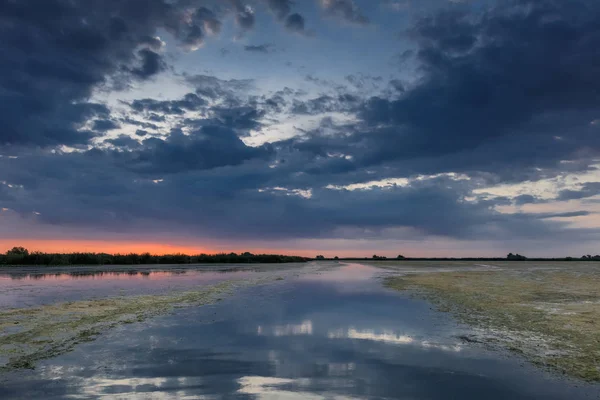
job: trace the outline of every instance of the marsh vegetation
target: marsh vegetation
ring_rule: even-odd
[[[477,328],[475,335],[470,340],[499,344],[515,352],[520,353],[533,362],[553,369],[573,377],[591,381],[600,381],[600,266],[594,263],[573,265],[566,263],[495,263],[491,265],[467,265],[463,263],[443,266],[429,263],[406,271],[402,275],[386,279],[386,285],[390,288],[402,291],[409,291],[418,296],[425,297],[436,304],[440,310],[452,312],[458,319]],[[390,263],[384,266],[393,270],[399,268],[397,264]]]

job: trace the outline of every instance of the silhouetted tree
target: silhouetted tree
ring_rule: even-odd
[[[521,255],[517,253],[517,254],[510,253],[507,255],[507,259],[510,260],[525,260],[528,258],[526,257]]]
[[[12,249],[7,251],[6,255],[9,256],[27,256],[29,255],[29,251],[26,248],[22,247],[13,247]]]

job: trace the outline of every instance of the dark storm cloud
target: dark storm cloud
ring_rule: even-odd
[[[273,239],[329,237],[362,238],[377,238],[383,230],[406,227],[409,233],[386,232],[385,237],[420,236],[434,235],[466,239],[481,238],[528,237],[545,238],[569,235],[577,240],[593,237],[593,232],[573,229],[562,232],[563,224],[546,218],[528,214],[506,215],[491,210],[486,202],[464,202],[464,196],[471,192],[468,185],[443,178],[418,181],[407,187],[377,188],[365,191],[315,189],[310,199],[274,186],[282,173],[278,168],[270,168],[261,160],[272,155],[271,150],[246,148],[234,135],[217,129],[199,132],[186,137],[175,131],[168,140],[152,139],[144,141],[143,148],[134,150],[123,149],[118,152],[93,150],[88,152],[59,155],[48,153],[17,159],[0,159],[2,171],[12,171],[6,179],[23,186],[18,198],[8,196],[7,206],[19,213],[34,209],[41,213],[40,221],[73,225],[94,225],[107,229],[123,229],[139,221],[155,221],[163,229],[177,229],[195,234],[221,238]],[[223,159],[223,147],[233,150]],[[285,171],[289,184],[293,185],[294,178]],[[29,169],[18,167],[30,163]]]
[[[278,19],[282,19],[286,17],[291,11],[292,4],[293,4],[291,0],[266,0],[268,6],[271,11],[276,15]]]
[[[236,15],[236,21],[239,27],[244,31],[249,30],[253,28],[255,23],[255,17],[253,9],[248,5],[243,4],[241,0],[230,0],[233,4],[235,9]]]
[[[600,195],[600,182],[591,182],[582,185],[578,190],[572,190],[572,189],[560,191],[558,197],[557,195],[557,200],[563,201],[567,200],[571,200],[582,199]]]
[[[185,111],[196,111],[201,109],[208,103],[203,99],[193,93],[189,93],[179,100],[168,100],[162,101],[148,98],[144,99],[135,100],[129,105],[132,109],[140,113],[150,111],[147,119],[157,122],[161,122],[165,120],[164,115],[173,114],[180,115],[185,113]]]
[[[477,32],[474,28],[469,15],[466,11],[449,10],[438,13],[432,16],[424,17],[417,22],[417,23],[409,32],[413,37],[422,42],[425,46],[437,48],[444,52],[462,52],[467,51],[473,47],[477,40]]]
[[[546,214],[502,214],[495,206],[539,202],[534,196],[490,199],[473,193],[484,185],[537,179],[550,170],[574,172],[587,169],[599,150],[599,126],[592,124],[600,104],[600,24],[599,5],[589,0],[564,4],[551,1],[510,2],[477,15],[446,12],[421,19],[407,35],[415,41],[419,78],[407,85],[395,80],[378,96],[365,98],[364,90],[379,88],[381,79],[357,75],[347,76],[350,87],[310,77],[319,94],[312,98],[290,89],[252,97],[253,80],[225,80],[206,75],[181,75],[191,92],[176,100],[140,99],[126,103],[131,114],[117,120],[136,133],[136,137],[96,138],[97,148],[66,152],[44,146],[87,144],[97,134],[117,126],[108,107],[88,101],[95,87],[125,87],[132,81],[152,79],[166,67],[157,30],[165,29],[187,50],[201,46],[206,35],[220,31],[223,9],[233,13],[243,31],[255,25],[253,10],[240,1],[231,1],[214,13],[201,1],[121,0],[58,1],[14,3],[0,0],[0,31],[6,39],[0,43],[0,100],[5,107],[0,113],[2,144],[32,144],[30,149],[13,146],[16,158],[0,157],[0,191],[3,206],[27,216],[36,210],[41,222],[120,230],[150,222],[159,230],[180,230],[206,236],[253,239],[419,237],[435,236],[466,240],[528,238],[579,241],[599,238],[596,231],[570,228],[568,219],[588,215],[587,211]],[[348,119],[321,118],[317,127],[293,138],[255,147],[246,144],[247,136],[285,113],[304,116],[343,112]],[[320,1],[327,14],[361,25],[368,22],[352,1]],[[267,3],[290,31],[304,32],[304,17],[289,10],[289,2],[271,0]],[[409,184],[350,191],[343,186],[392,177],[411,177]],[[583,184],[580,190],[561,191],[558,199],[591,197],[599,190],[593,184]],[[466,172],[471,179],[453,179],[447,172]]]
[[[107,139],[103,141],[117,147],[134,149],[140,146],[140,142],[127,135],[120,135],[116,138],[111,139]],[[137,136],[144,136],[146,133],[142,134]]]
[[[120,120],[121,122],[139,127],[146,129],[148,129],[157,130],[161,128],[157,125],[153,123],[144,121],[140,121],[136,119],[134,119],[130,117],[125,117]]]
[[[269,111],[276,112],[282,112],[288,104],[287,101],[282,93],[277,93],[272,96],[263,98],[264,102],[263,103],[264,108]]]
[[[225,80],[220,79],[213,76],[201,75],[183,75],[186,82],[194,87],[199,96],[212,100],[216,100],[233,101],[253,87],[253,81],[249,79],[247,80],[239,80],[235,79]]]
[[[184,24],[179,24],[174,28],[183,48],[187,50],[194,50],[200,47],[204,44],[207,34],[214,35],[220,33],[222,27],[222,23],[213,11],[203,6],[200,6],[190,14],[186,13],[183,19],[188,22]],[[180,1],[184,9],[187,9],[185,1]]]
[[[353,0],[319,0],[320,4],[327,14],[351,23],[365,25],[369,23],[368,17],[364,16]]]
[[[215,119],[218,120],[220,125],[234,129],[238,129],[247,131],[259,128],[261,124],[260,120],[264,117],[265,112],[251,106],[243,106],[239,107],[212,107],[209,114],[214,118],[207,118],[209,122]],[[202,123],[206,124],[206,120],[201,120]]]
[[[93,130],[103,132],[120,128],[119,124],[111,120],[95,120],[93,123]]]
[[[301,34],[305,33],[305,18],[298,13],[291,13],[294,2],[291,0],[265,0],[269,9],[274,13],[277,18],[283,22],[284,26],[288,31]]]
[[[72,145],[87,143],[93,134],[82,129],[88,118],[104,116],[82,113],[81,109],[98,110],[97,106],[88,102],[95,88],[102,88],[106,90],[127,89],[133,81],[150,80],[167,69],[167,62],[162,53],[164,44],[156,35],[162,29],[176,38],[176,44],[188,50],[196,49],[203,44],[206,36],[220,32],[223,18],[233,11],[238,24],[244,31],[254,27],[254,10],[237,0],[232,0],[233,9],[224,7],[220,3],[208,0],[60,0],[39,1],[35,0],[12,1],[3,0],[0,4],[0,57],[3,61],[0,66],[0,102],[6,105],[0,113],[0,145],[29,145],[54,146],[59,144]]]
[[[132,69],[131,72],[133,75],[143,80],[148,79],[153,76],[166,69],[166,65],[161,55],[151,50],[147,49],[141,49],[138,53],[140,60],[140,65],[137,67]]]
[[[596,50],[600,45],[600,3],[589,1],[566,3],[547,1],[521,1],[501,5],[478,15],[445,12],[420,20],[409,33],[418,42],[417,57],[423,77],[408,89],[391,97],[371,97],[362,107],[358,124],[323,140],[315,134],[309,143],[303,137],[297,146],[323,146],[323,151],[337,151],[355,156],[356,164],[361,167],[389,164],[402,174],[421,173],[430,174],[449,171],[483,172],[503,175],[501,179],[516,181],[537,178],[536,168],[563,170],[562,160],[578,159],[577,168],[584,171],[599,153],[600,143],[597,125],[592,124],[600,104],[600,54]],[[321,108],[327,112],[327,102],[322,102]]]
[[[357,109],[360,104],[360,98],[354,95],[348,94],[339,94],[341,95],[334,96],[324,95],[313,99],[305,100],[307,101],[294,100],[291,112],[295,114],[304,114],[313,115],[331,112],[349,112]]]
[[[256,148],[247,146],[242,142],[233,130],[214,126],[206,126],[185,136],[181,131],[175,130],[165,139],[154,138],[146,139],[143,143],[144,147],[138,151],[130,154],[123,160],[127,168],[138,172],[155,174],[172,173],[207,169],[242,164],[244,161],[257,158],[266,160],[271,156],[272,152],[269,146],[265,146]]]
[[[305,21],[304,17],[297,13],[295,13],[290,15],[286,18],[285,25],[286,29],[292,32],[301,33],[303,33],[305,29]]]
[[[88,104],[93,88],[110,83],[124,88],[131,79],[150,79],[165,68],[164,61],[158,51],[161,45],[155,37],[157,28],[164,28],[176,35],[187,26],[182,21],[176,3],[160,0],[84,1],[50,0],[41,2],[35,0],[11,1],[0,1],[0,35],[3,39],[0,44],[0,101],[6,105],[0,112],[0,144],[69,145],[87,142],[92,135],[88,132],[79,132],[86,119],[96,116],[99,105]]]
[[[155,113],[150,112],[146,117],[149,120],[155,122],[164,122],[166,121],[166,117],[164,115],[160,115]],[[193,109],[191,107],[187,109]]]

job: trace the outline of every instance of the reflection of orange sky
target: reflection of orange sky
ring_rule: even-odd
[[[37,275],[29,275],[17,278],[20,281],[24,281],[43,282],[83,280],[120,281],[134,281],[142,279],[147,280],[162,280],[165,278],[177,276],[186,276],[183,274],[179,275],[172,272],[158,271],[152,271],[147,274],[149,275],[135,274],[130,274],[126,272],[104,272],[99,274],[81,275],[72,275],[65,273],[49,274],[45,274],[41,276]],[[0,275],[0,280],[15,281],[14,277],[9,275],[3,276]]]

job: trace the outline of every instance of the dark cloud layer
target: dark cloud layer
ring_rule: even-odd
[[[300,33],[304,32],[305,28],[305,19],[300,14],[296,13],[289,15],[286,19],[285,23],[285,27],[290,31],[298,33]]]
[[[460,7],[445,9],[418,19],[406,35],[415,48],[407,54],[420,76],[410,83],[359,74],[347,75],[342,84],[312,77],[306,78],[319,90],[310,95],[288,88],[256,94],[256,82],[248,79],[222,79],[206,74],[176,74],[186,86],[185,95],[166,100],[147,95],[120,103],[121,111],[92,101],[94,90],[124,90],[169,70],[169,61],[157,32],[166,31],[184,51],[196,50],[209,36],[221,32],[223,18],[229,14],[244,35],[257,24],[255,7],[263,3],[289,32],[304,33],[306,23],[291,1],[277,0],[213,2],[197,0],[0,1],[0,57],[0,100],[4,107],[0,112],[0,205],[25,215],[36,212],[41,223],[98,227],[115,231],[148,224],[164,230],[179,229],[201,236],[262,239],[447,237],[461,240],[529,238],[576,241],[598,239],[598,231],[570,228],[567,219],[593,215],[587,209],[554,213],[500,213],[496,207],[542,203],[534,195],[488,197],[474,191],[494,184],[520,182],[589,170],[600,156],[598,113],[600,102],[600,5],[594,1],[557,2],[549,0],[504,2],[483,11]],[[290,138],[251,147],[248,140],[257,131],[290,118],[309,118],[321,123]],[[362,26],[370,22],[352,0],[319,0],[326,15]],[[598,183],[582,183],[578,188],[559,191],[557,201],[588,199],[600,194]],[[403,184],[348,191],[344,186],[388,178],[406,178]],[[270,44],[246,45],[245,51],[268,53]]]
[[[184,9],[175,2],[159,0],[94,0],[78,1],[56,0],[41,1],[31,0],[18,1],[4,0],[0,3],[0,34],[3,39],[0,45],[0,56],[4,61],[0,67],[0,101],[10,107],[0,112],[0,122],[3,127],[0,136],[0,144],[70,145],[87,142],[93,134],[80,130],[87,119],[93,117],[107,117],[107,109],[89,102],[93,90],[100,86],[111,85],[115,88],[126,87],[131,80],[148,80],[167,68],[160,51],[162,45],[155,35],[159,28],[165,29],[189,44],[199,27],[195,19],[211,20],[199,7],[194,20],[186,21],[182,15]]]
[[[537,168],[559,168],[560,161],[584,157],[590,162],[599,154],[598,126],[590,123],[595,117],[599,101],[599,53],[595,50],[600,44],[599,6],[594,2],[559,3],[550,1],[522,2],[500,6],[479,16],[445,11],[438,15],[420,20],[411,31],[411,36],[419,43],[417,58],[422,74],[420,82],[395,98],[373,97],[366,101],[359,112],[361,123],[352,129],[350,138],[347,130],[325,140],[317,134],[298,143],[299,147],[325,146],[321,152],[336,151],[355,155],[357,162],[366,167],[395,162],[405,173],[474,172],[478,171],[503,175],[503,179],[524,179]],[[330,103],[322,102],[321,108],[326,111]]]

